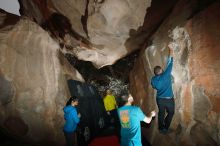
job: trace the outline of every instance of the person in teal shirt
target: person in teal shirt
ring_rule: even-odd
[[[154,117],[156,113],[155,111],[152,111],[150,116],[148,117],[144,114],[140,108],[136,106],[132,106],[133,101],[133,97],[130,94],[126,93],[122,93],[120,97],[122,102],[123,102],[122,104],[123,106],[118,109],[118,113],[120,121],[121,127],[121,146],[142,146],[141,137],[141,129],[140,122],[142,121],[146,123],[150,123],[152,119],[152,117]]]

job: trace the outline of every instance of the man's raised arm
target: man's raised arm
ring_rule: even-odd
[[[166,69],[165,68],[164,74],[171,74],[173,63],[173,50],[174,49],[170,48],[170,46],[168,46],[169,52],[169,56],[168,57]]]

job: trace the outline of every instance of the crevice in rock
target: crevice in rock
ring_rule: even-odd
[[[19,11],[21,15],[24,15],[24,7],[22,1],[23,0],[18,0],[19,4],[20,4],[20,8]]]
[[[170,14],[174,8],[174,7],[178,1],[179,0],[172,0],[169,4],[170,6],[166,9],[162,10],[166,12],[160,14],[164,15],[159,17],[157,16],[155,16],[155,11],[158,11],[158,5],[162,8],[166,8],[161,4],[165,2],[162,0],[153,0],[151,5],[152,6],[146,9],[146,14],[144,20],[143,25],[141,26],[136,30],[132,29],[131,31],[130,29],[130,37],[126,40],[125,44],[126,48],[129,48],[133,43],[137,43],[137,39],[141,39],[142,40],[140,44],[139,43],[140,48],[139,49],[143,48],[149,41],[149,38],[154,34],[167,18]],[[153,22],[152,21],[152,19],[156,19]],[[154,24],[152,26],[151,22],[152,23]]]
[[[11,82],[5,79],[4,76],[1,75],[1,72],[0,74],[0,86],[1,84],[0,89],[0,94],[1,92],[0,97],[0,107],[1,105],[5,106],[11,102],[14,96],[15,92]],[[3,85],[5,86],[2,86]]]
[[[88,15],[88,8],[90,0],[87,0],[86,5],[85,14],[81,17],[81,21],[82,23],[83,29],[85,32],[87,36],[87,38],[89,38],[88,33],[87,25]]]
[[[4,14],[8,15],[7,16],[3,23],[0,24],[0,29],[1,29],[8,25],[13,25],[19,21],[19,17],[18,16],[7,12],[1,9],[0,8],[0,13]]]
[[[199,0],[195,2],[197,3],[194,5],[194,6],[192,14],[188,17],[188,21],[190,19],[196,15],[200,12],[207,8],[208,7],[212,4],[218,0]]]
[[[49,18],[48,20],[47,20],[43,23],[41,25],[46,31],[50,32],[51,36],[60,42],[60,47],[62,48],[66,45],[66,48],[70,50],[71,50],[74,48],[73,45],[74,44],[67,45],[65,44],[64,36],[68,34],[71,35],[75,40],[76,38],[77,43],[75,44],[74,45],[78,46],[82,44],[84,44],[85,47],[89,49],[90,48],[92,48],[92,44],[85,38],[77,33],[76,31],[72,29],[72,26],[69,19],[63,15],[58,13],[53,13]]]

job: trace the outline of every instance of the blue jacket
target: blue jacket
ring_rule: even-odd
[[[64,132],[71,133],[75,131],[78,123],[79,123],[80,119],[78,117],[76,109],[74,106],[69,105],[65,107],[64,106],[63,112],[64,110],[64,116],[65,122],[64,129],[63,127]]]
[[[171,73],[173,65],[173,57],[169,57],[168,60],[166,69],[162,74],[154,76],[153,78],[152,76],[151,83],[152,87],[156,89],[157,90],[157,94],[156,97],[159,98],[164,98],[168,97],[172,98],[174,95],[173,96],[172,83],[172,78]]]

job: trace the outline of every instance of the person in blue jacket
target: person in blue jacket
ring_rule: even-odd
[[[69,146],[73,146],[76,142],[75,133],[74,133],[76,129],[77,125],[80,121],[80,119],[81,115],[76,113],[78,112],[77,111],[75,107],[78,105],[78,98],[73,96],[73,97],[70,98],[66,104],[66,105],[63,110],[64,112],[64,114],[65,124],[63,129],[66,141],[66,145]]]
[[[156,99],[159,111],[158,115],[158,119],[159,131],[162,133],[166,134],[168,131],[174,114],[175,108],[174,96],[172,86],[172,75],[171,75],[173,64],[173,51],[168,45],[169,51],[169,55],[167,63],[167,66],[164,72],[160,66],[155,66],[154,68],[154,72],[155,76],[151,78],[151,84],[154,89],[156,89],[157,93],[156,94]],[[167,116],[165,118],[165,112],[167,112]]]
[[[155,111],[152,111],[150,116],[148,117],[144,114],[140,108],[136,106],[132,106],[133,98],[131,95],[126,92],[122,92],[124,93],[121,93],[120,98],[121,101],[123,106],[119,108],[118,109],[118,115],[120,120],[121,128],[121,146],[142,146],[141,137],[141,127],[140,122],[142,121],[146,123],[150,123],[152,119],[155,115],[156,114]]]

